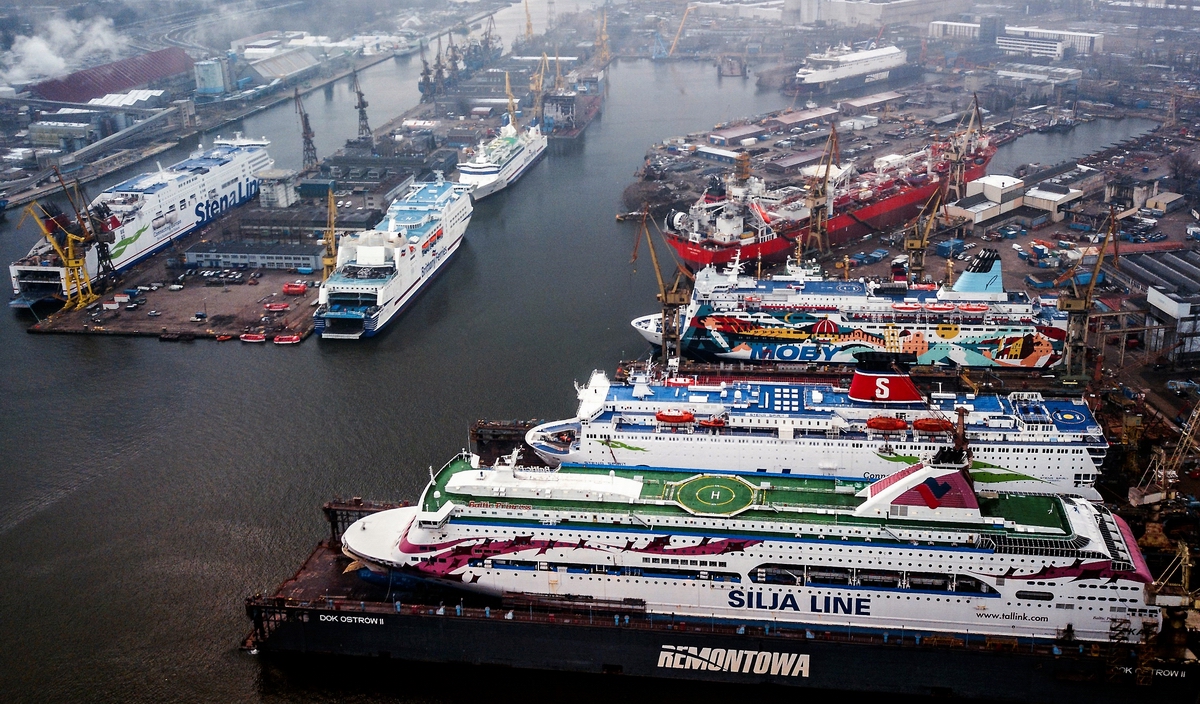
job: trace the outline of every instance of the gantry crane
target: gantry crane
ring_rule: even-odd
[[[1153,446],[1153,456],[1137,485],[1129,488],[1128,499],[1132,506],[1138,506],[1156,503],[1168,497],[1171,485],[1175,483],[1184,460],[1194,449],[1198,425],[1200,425],[1200,404],[1196,404],[1182,430],[1179,441],[1170,454],[1161,446]]]
[[[356,70],[352,72],[353,82],[353,88],[356,95],[356,109],[358,113],[358,139],[365,142],[369,142],[373,144],[373,135],[370,127],[366,110],[368,104],[361,89]]]
[[[303,146],[303,153],[302,162],[304,171],[315,170],[318,166],[317,154],[313,139],[315,135],[311,127],[308,115],[304,108],[302,98],[297,87],[294,94],[295,108],[300,117]]]
[[[1057,304],[1058,310],[1068,313],[1068,323],[1063,374],[1068,378],[1085,378],[1086,356],[1086,345],[1090,313],[1096,283],[1099,276],[1109,242],[1115,240],[1117,223],[1115,206],[1110,206],[1108,227],[1099,248],[1096,261],[1085,289],[1081,292],[1077,280],[1072,278],[1072,295],[1060,295]]]
[[[924,273],[924,261],[929,242],[929,237],[936,222],[936,214],[940,203],[941,195],[940,191],[935,191],[922,209],[915,222],[912,229],[906,236],[904,242],[905,253],[908,257],[908,282],[913,283],[920,283]]]
[[[335,271],[337,263],[336,220],[336,206],[333,189],[331,187],[327,193],[327,226],[323,234],[323,243],[326,248],[322,258],[323,268],[323,280],[327,280]]]
[[[673,56],[676,48],[681,37],[684,26],[692,8],[689,4],[685,10],[671,46],[667,54],[668,57]]]
[[[798,244],[797,261],[803,259],[804,253],[823,253],[829,250],[828,235],[828,221],[832,194],[830,186],[833,170],[840,158],[836,125],[831,123],[830,132],[824,152],[813,176],[808,179],[805,198],[809,213],[808,231],[803,245]]]

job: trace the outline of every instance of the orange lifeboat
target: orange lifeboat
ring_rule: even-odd
[[[694,414],[690,411],[679,409],[667,409],[658,411],[655,416],[656,420],[663,423],[690,423],[694,421]]]
[[[669,387],[688,387],[694,383],[692,379],[688,377],[670,377],[665,380],[665,385]]]
[[[936,433],[942,433],[951,431],[954,426],[952,422],[946,419],[940,418],[925,417],[914,420],[913,425],[914,429],[921,432]]]
[[[698,424],[702,427],[711,428],[722,428],[726,426],[726,422],[724,418],[716,416],[700,420]]]
[[[944,303],[929,303],[924,306],[925,310],[935,313],[949,313],[955,310],[956,306],[952,304]]]
[[[904,420],[899,418],[886,416],[878,416],[868,419],[866,424],[868,428],[875,430],[895,432],[907,429],[908,423]]]
[[[893,303],[892,308],[899,312],[916,312],[921,310],[922,308],[921,304],[917,303],[909,303],[906,302],[902,303]]]
[[[979,313],[986,312],[990,307],[984,303],[969,303],[967,304],[961,304],[957,306],[961,311],[971,313]]]

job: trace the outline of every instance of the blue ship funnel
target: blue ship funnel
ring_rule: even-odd
[[[997,251],[993,249],[983,249],[971,262],[952,287],[953,291],[965,293],[1003,293],[1002,268],[1001,260]]]

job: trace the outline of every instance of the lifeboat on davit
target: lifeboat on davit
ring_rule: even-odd
[[[980,313],[987,312],[989,306],[984,303],[967,303],[958,305],[959,310],[970,313]]]
[[[949,313],[955,310],[955,305],[947,303],[930,303],[923,305],[926,311],[934,313]]]
[[[726,420],[722,417],[714,416],[706,419],[701,419],[698,423],[701,427],[710,428],[722,428],[726,426]]]
[[[922,310],[922,304],[916,303],[900,302],[902,303],[893,303],[892,307],[895,311],[902,312],[916,312]]]
[[[693,422],[695,418],[693,413],[689,411],[680,409],[666,409],[656,412],[655,417],[658,422],[676,424]]]
[[[868,419],[866,424],[868,428],[873,430],[893,432],[902,431],[908,428],[908,422],[899,418],[888,416],[876,416]]]
[[[916,431],[931,433],[941,433],[950,432],[954,427],[953,423],[947,419],[941,418],[926,417],[917,419],[913,421],[913,427]]]

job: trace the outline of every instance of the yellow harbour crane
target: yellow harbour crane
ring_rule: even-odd
[[[529,6],[528,0],[524,0],[524,7],[526,20],[525,41],[530,42],[533,40],[534,36],[533,26]]]
[[[609,45],[609,38],[607,32],[607,12],[605,9],[602,13],[602,19],[596,42],[597,48],[597,69],[603,69],[611,61],[612,57]]]
[[[511,89],[509,73],[506,70],[505,75],[505,85],[507,100],[507,111],[509,118],[509,123],[515,130],[517,127],[517,121],[515,109],[515,101]]]
[[[1068,313],[1068,324],[1062,373],[1067,377],[1081,378],[1085,376],[1086,358],[1086,345],[1090,313],[1097,279],[1100,275],[1106,251],[1110,241],[1115,241],[1117,226],[1115,206],[1111,206],[1105,237],[1101,242],[1091,276],[1085,288],[1081,291],[1075,278],[1072,278],[1072,295],[1059,295],[1056,309]]]
[[[545,86],[545,78],[549,67],[547,55],[543,52],[538,68],[531,76],[530,81],[530,88],[532,95],[535,125],[541,127],[543,119]]]
[[[332,188],[327,191],[327,226],[324,232],[323,239],[325,250],[322,258],[323,268],[323,280],[327,280],[335,271],[337,263],[337,247],[335,226],[336,222],[336,205]]]
[[[926,251],[928,247],[930,234],[936,221],[936,213],[940,202],[941,194],[939,190],[934,192],[921,211],[911,231],[907,233],[904,242],[905,253],[908,257],[908,279],[910,283],[919,283],[924,273],[924,260]]]
[[[90,278],[86,268],[86,232],[77,234],[62,226],[60,221],[35,201],[27,206],[17,228],[21,227],[28,216],[38,223],[42,235],[62,262],[65,270],[67,297],[62,310],[82,309],[100,298],[93,290]]]

